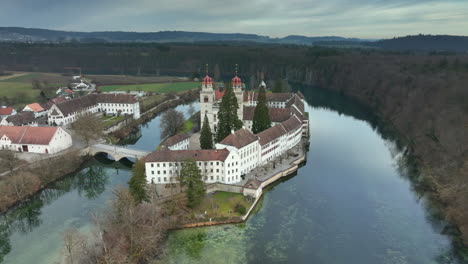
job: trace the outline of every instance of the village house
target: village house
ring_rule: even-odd
[[[38,126],[38,123],[36,118],[35,117],[33,112],[27,111],[25,112],[21,112],[15,115],[12,115],[2,119],[0,122],[0,125],[7,126]]]
[[[0,119],[5,118],[12,115],[16,115],[17,112],[16,111],[13,107],[9,107],[4,106],[0,107]]]
[[[90,94],[85,96],[57,103],[48,110],[48,122],[50,125],[65,126],[75,122],[81,115],[90,114],[101,112],[107,115],[131,115],[135,119],[140,118],[140,108],[139,103],[134,96],[126,94]]]
[[[0,149],[5,150],[46,154],[53,154],[66,149],[72,146],[72,139],[70,134],[60,127],[42,127],[20,126],[0,126]]]
[[[32,112],[34,113],[34,117],[37,118],[47,116],[47,111],[38,103],[33,103],[25,106],[25,108],[21,111],[28,112]]]

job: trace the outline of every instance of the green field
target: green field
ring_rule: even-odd
[[[235,208],[237,204],[243,205],[247,210],[249,209],[251,204],[248,203],[245,198],[241,193],[234,193],[228,192],[218,191],[213,194],[208,195],[203,199],[199,207],[194,210],[198,213],[202,213],[206,211],[210,217],[220,217],[239,216],[240,214],[236,212]]]
[[[47,73],[14,73],[11,77],[7,76],[3,76],[0,80],[0,98],[8,98],[8,100],[2,100],[6,103],[16,106],[21,106],[29,103],[36,102],[37,98],[40,94],[40,90],[33,89],[32,85],[32,81],[35,79],[48,82],[48,87],[57,87],[65,85],[70,77],[66,77],[59,74]],[[52,88],[51,93],[53,93],[56,91]],[[50,96],[55,94],[47,94]]]
[[[112,85],[98,87],[104,92],[117,91],[137,91],[154,92],[159,93],[176,92],[180,92],[193,89],[199,86],[199,82],[174,82],[172,83],[158,83],[146,84],[124,85]]]

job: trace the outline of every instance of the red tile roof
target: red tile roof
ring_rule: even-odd
[[[185,161],[189,159],[193,159],[197,161],[225,161],[229,154],[229,151],[226,149],[212,149],[208,150],[162,150],[153,152],[146,156],[145,159],[146,162],[164,162],[181,161]]]
[[[215,92],[215,100],[219,100],[222,99],[223,95],[224,97],[225,91],[226,90],[221,91],[218,89],[216,89]]]
[[[14,109],[11,107],[7,107],[5,108],[0,108],[0,115],[3,116],[11,115]]]
[[[255,135],[246,129],[241,129],[229,135],[219,143],[225,145],[233,146],[239,149],[250,144],[254,142],[259,139],[255,136]]]
[[[27,107],[28,107],[34,112],[39,112],[44,111],[44,109],[40,104],[36,103],[31,103],[33,104],[28,104]]]
[[[5,135],[15,144],[29,144],[44,145],[48,145],[59,128],[55,127],[40,127],[18,126],[0,126],[0,138]]]

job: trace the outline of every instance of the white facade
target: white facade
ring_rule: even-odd
[[[196,160],[196,163],[201,173],[203,181],[206,183],[214,183],[216,182],[228,184],[233,184],[241,181],[241,174],[239,169],[240,159],[236,152],[230,152],[226,159],[222,160],[210,160],[204,161]],[[145,165],[146,178],[148,183],[163,184],[174,183],[178,183],[178,179],[183,161],[163,161],[159,162],[146,162]]]
[[[0,149],[13,151],[46,154],[53,154],[66,149],[72,146],[72,139],[71,135],[61,128],[41,127],[14,127],[4,128],[0,127]],[[41,135],[44,134],[44,138],[37,140],[37,134]],[[21,132],[23,136],[19,138],[14,135]],[[50,130],[45,133],[42,134],[43,130]],[[53,130],[51,134],[51,129]]]
[[[189,139],[191,138],[187,138],[187,139],[181,141],[171,146],[168,146],[168,149],[171,150],[185,150],[189,149]]]
[[[239,167],[241,175],[247,174],[252,170],[257,167],[261,160],[261,148],[258,140],[257,140],[249,144],[240,148],[239,149],[233,146],[225,145],[220,143],[216,144],[216,149],[221,149],[226,148],[230,151],[238,154],[240,160]]]
[[[132,115],[134,119],[140,119],[140,106],[138,101],[129,103],[113,102],[113,96],[108,97],[103,97],[103,100],[109,100],[109,102],[96,102],[98,99],[79,98],[53,105],[48,111],[48,121],[49,125],[66,126],[76,121],[82,115],[98,113],[99,112],[103,112],[108,115]],[[87,96],[102,96],[93,94]],[[120,96],[119,94],[115,94],[114,96]],[[66,104],[66,106],[62,105]]]

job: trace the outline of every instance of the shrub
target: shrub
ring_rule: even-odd
[[[239,214],[244,215],[247,211],[245,206],[241,204],[237,204],[235,208],[235,209]]]

